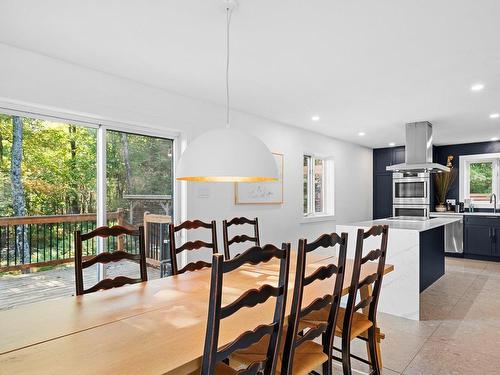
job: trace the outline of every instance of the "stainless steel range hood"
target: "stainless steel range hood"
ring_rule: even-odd
[[[450,171],[450,168],[437,163],[433,163],[432,148],[433,144],[432,133],[432,124],[427,121],[422,122],[406,123],[405,145],[405,163],[393,165],[386,167],[386,171],[393,171],[398,172],[409,171],[413,172],[424,171],[435,172]]]

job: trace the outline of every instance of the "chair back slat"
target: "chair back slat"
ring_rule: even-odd
[[[186,265],[186,266],[180,269],[178,269],[176,274],[182,274],[186,272],[191,272],[203,269],[203,268],[207,268],[211,267],[211,263],[203,261],[197,261],[195,262],[191,262],[187,264]]]
[[[299,240],[295,278],[294,291],[283,353],[281,374],[292,374],[295,349],[304,342],[314,339],[324,333],[324,351],[332,361],[333,340],[338,309],[340,304],[345,266],[347,246],[347,233],[342,233],[341,237],[335,233],[321,235],[315,242],[309,243],[304,239]],[[305,275],[307,254],[319,248],[330,248],[333,256],[337,245],[339,245],[338,258],[331,258],[333,263],[319,267],[308,276]],[[326,280],[333,279],[331,293],[319,296],[307,306],[303,308],[303,300],[304,288],[316,281]],[[299,323],[304,316],[314,311],[329,307],[328,319],[325,325],[321,323],[310,329],[302,336],[298,335]]]
[[[304,286],[306,286],[317,280],[323,280],[329,278],[333,275],[338,273],[338,268],[335,264],[331,264],[329,265],[320,267],[310,275],[305,277],[304,280]]]
[[[216,254],[218,250],[217,245],[216,222],[214,221],[207,223],[200,220],[195,220],[191,221],[188,220],[175,227],[174,223],[169,225],[169,237],[170,255],[172,267],[172,274],[175,275],[198,270],[212,266],[209,262],[201,261],[194,261],[187,264],[182,268],[179,268],[177,260],[177,255],[185,251],[190,251],[199,250],[205,248],[211,249],[213,254]],[[175,234],[182,229],[189,230],[195,230],[201,228],[211,229],[211,242],[208,242],[200,240],[188,241],[178,247],[177,247]]]
[[[258,222],[258,218],[250,219],[243,217],[237,217],[228,221],[223,219],[223,229],[224,251],[225,259],[227,260],[231,259],[230,245],[237,243],[249,242],[253,242],[255,246],[260,246],[260,242]],[[253,226],[254,236],[244,235],[237,235],[229,239],[228,227],[235,225],[238,226],[245,224],[251,225]]]
[[[197,241],[190,241],[186,242],[181,246],[176,249],[176,254],[178,254],[186,250],[188,251],[201,249],[202,248],[206,248],[213,249],[214,244],[199,240],[195,240]]]
[[[212,223],[207,223],[197,219],[191,221],[189,220],[185,221],[179,225],[174,228],[175,232],[176,232],[183,229],[189,230],[201,228],[212,229],[214,221],[210,222]]]
[[[252,242],[256,243],[257,242],[257,238],[255,237],[251,237],[247,235],[243,234],[245,235],[237,235],[227,242],[228,245],[230,245],[234,243],[241,243],[249,241]]]
[[[374,261],[378,259],[382,254],[382,253],[381,249],[377,249],[369,252],[366,256],[362,257],[361,262],[361,264],[363,264],[369,261]]]
[[[105,238],[112,237],[117,237],[121,235],[139,236],[138,230],[134,229],[127,228],[123,226],[116,225],[111,227],[105,226],[101,226],[90,232],[85,234],[81,234],[81,240],[84,241],[97,237]]]
[[[282,288],[278,287],[273,287],[265,283],[261,288],[257,289],[252,289],[246,292],[236,300],[230,304],[221,308],[221,320],[235,313],[239,310],[244,307],[254,307],[259,304],[266,302],[270,297],[277,297],[283,293]]]
[[[362,280],[360,281],[358,285],[358,289],[360,289],[365,286],[372,284],[376,281],[378,277],[378,273],[374,273],[367,276]]]
[[[113,288],[122,286],[126,284],[132,284],[140,282],[147,281],[147,275],[145,245],[144,228],[142,225],[137,229],[132,229],[121,226],[114,226],[110,227],[104,226],[82,235],[81,231],[75,231],[74,237],[75,247],[75,270],[76,294],[81,295],[101,290]],[[104,264],[121,261],[122,260],[128,260],[137,261],[139,265],[140,278],[131,278],[123,276],[119,276],[112,279],[106,279],[102,280],[93,286],[87,289],[84,288],[83,269],[84,269],[99,263]],[[139,244],[138,254],[133,254],[120,249],[112,252],[102,252],[89,259],[83,260],[83,241],[87,241],[97,237],[105,238],[122,236],[123,235],[137,237]]]
[[[110,253],[108,252],[104,252],[97,255],[89,259],[82,262],[82,267],[87,268],[97,263],[108,264],[106,263],[116,262],[122,260],[129,260],[140,261],[140,254],[132,254],[122,250],[118,250]]]
[[[255,362],[251,364],[248,368],[239,370],[236,375],[253,375],[262,374],[261,368],[262,369],[265,365],[266,361],[258,361],[260,362]]]
[[[373,297],[372,296],[368,296],[370,297],[365,298],[355,305],[354,311],[357,311],[366,307],[373,301]]]
[[[300,314],[301,317],[304,317],[314,311],[320,310],[325,307],[332,303],[333,299],[332,295],[328,294],[321,297],[317,298],[307,306],[301,309]]]
[[[322,334],[327,331],[328,325],[327,323],[321,323],[317,325],[317,326],[310,329],[296,340],[296,347],[299,347],[303,342],[307,341],[315,340],[314,339]]]
[[[310,252],[315,250],[321,247],[323,248],[327,248],[332,247],[343,242],[341,237],[336,233],[333,233],[329,234],[324,234],[322,235],[317,239],[313,242],[309,243],[306,242],[304,246],[305,246],[305,250],[306,252]]]
[[[281,259],[287,255],[282,250],[271,244],[267,244],[262,247],[256,246],[252,247],[241,254],[233,258],[231,262],[224,262],[223,266],[224,268],[224,272],[229,272],[245,264],[249,264],[256,265],[260,263],[265,263],[269,261],[274,258]]]
[[[210,375],[214,374],[215,365],[229,357],[234,351],[248,347],[258,342],[265,336],[270,336],[267,351],[262,361],[252,363],[246,368],[238,371],[238,374],[263,374],[267,375],[274,374],[277,360],[281,334],[285,313],[289,268],[290,244],[283,244],[281,250],[271,245],[267,245],[262,248],[254,247],[231,260],[225,261],[221,254],[214,254],[212,262],[212,275],[210,288],[209,309],[201,373]],[[268,261],[273,258],[277,258],[280,262],[280,270],[276,285],[263,284],[259,289],[252,289],[244,293],[233,302],[223,307],[221,306],[224,274],[231,272],[245,264],[256,264]],[[219,349],[218,343],[220,324],[222,320],[236,313],[243,307],[257,309],[260,304],[271,298],[276,299],[272,322],[268,324],[261,324],[253,330],[245,331],[232,341]]]
[[[219,350],[216,355],[216,361],[219,362],[229,357],[229,355],[238,350],[246,348],[255,343],[259,342],[264,336],[272,334],[275,328],[275,324],[271,324],[267,325],[260,325],[255,329],[251,331],[247,331],[238,336],[235,340],[230,343]]]
[[[112,289],[110,288],[120,287],[128,284],[132,284],[142,282],[143,280],[139,278],[131,278],[124,276],[118,276],[112,279],[107,278],[100,281],[93,286],[85,290],[85,293],[89,293],[94,292],[101,290]]]
[[[369,320],[376,326],[376,313],[384,272],[387,248],[388,230],[388,225],[379,225],[371,227],[369,230],[358,229],[357,236],[356,249],[354,258],[351,285],[348,296],[344,321],[342,329],[342,340],[348,342],[350,339],[351,330],[354,313],[362,308],[367,315]],[[380,247],[369,251],[366,256],[363,256],[364,246],[364,241],[370,237],[377,237],[381,235],[380,242]],[[362,266],[369,261],[377,261],[377,269],[376,273],[371,274],[360,280]],[[368,297],[362,298],[360,302],[356,303],[361,288],[368,288],[372,285],[372,292]]]

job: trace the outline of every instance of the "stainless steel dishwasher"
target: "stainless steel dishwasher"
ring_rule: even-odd
[[[440,214],[431,213],[430,217],[441,217],[460,218],[460,221],[459,221],[445,225],[444,233],[445,237],[445,253],[458,254],[463,254],[463,234],[464,228],[463,221],[464,217],[462,214],[452,213],[438,213]]]

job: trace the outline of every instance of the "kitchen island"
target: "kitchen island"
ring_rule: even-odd
[[[444,231],[445,226],[460,220],[460,218],[446,218],[442,217],[423,221],[383,219],[359,222],[337,226],[336,231],[348,233],[348,257],[354,257],[357,231],[360,228],[367,229],[374,225],[389,225],[387,255],[386,262],[394,265],[394,272],[384,279],[379,305],[380,311],[410,319],[419,320],[420,316],[420,293],[445,274]],[[380,237],[371,237],[365,241],[365,252],[380,247]]]

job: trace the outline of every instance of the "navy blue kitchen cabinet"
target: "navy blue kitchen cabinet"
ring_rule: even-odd
[[[465,254],[485,256],[491,256],[492,254],[491,227],[486,225],[479,225],[465,224],[465,235],[464,252]]]
[[[405,162],[405,147],[391,147],[393,148],[388,148],[374,149],[373,152],[374,174],[383,173],[387,173],[386,167],[391,165],[403,163]]]
[[[386,171],[386,167],[391,165],[403,163],[405,160],[405,147],[394,147],[390,148],[373,149],[373,219],[386,218],[392,216],[392,172]]]
[[[466,216],[464,220],[464,255],[481,259],[500,258],[500,243],[499,239],[500,233],[500,217],[488,216]]]
[[[388,166],[393,164],[393,160],[392,149],[375,149],[374,148],[373,153],[374,174],[385,173],[387,173],[386,168]]]
[[[392,173],[386,173],[380,174],[374,174],[374,187],[373,214],[373,218],[376,219],[391,217],[392,215]]]
[[[393,148],[393,153],[392,164],[397,164],[404,163],[405,161],[405,148],[403,147],[396,147],[398,148]]]
[[[492,242],[493,240],[492,255],[494,257],[496,257],[500,259],[500,225],[497,225],[493,227],[492,231],[493,237]]]

